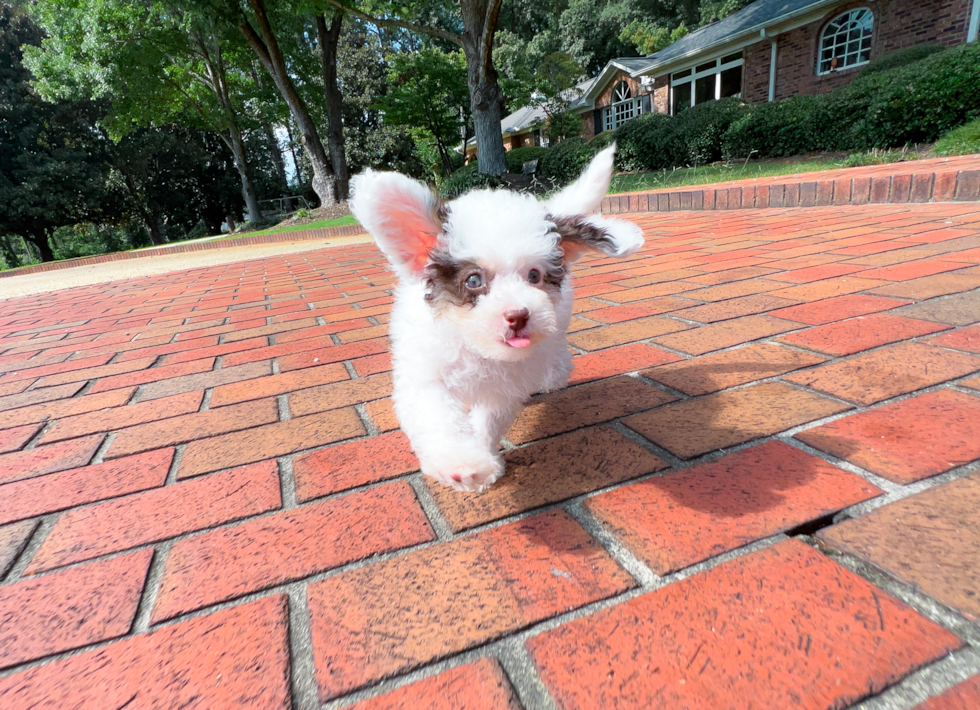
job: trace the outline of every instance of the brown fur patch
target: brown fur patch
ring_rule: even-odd
[[[545,218],[554,223],[557,231],[561,238],[560,246],[574,245],[574,247],[590,249],[608,254],[614,254],[616,250],[616,245],[607,231],[588,222],[581,216],[555,216],[549,215]]]
[[[473,307],[479,296],[488,292],[493,276],[478,265],[475,261],[465,260],[457,260],[444,250],[436,250],[430,254],[430,260],[425,272],[426,293],[425,300],[431,305],[450,304],[460,307],[464,306]],[[465,285],[466,280],[475,272],[483,278],[483,285],[480,289],[472,290]]]

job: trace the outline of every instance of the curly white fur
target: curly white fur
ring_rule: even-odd
[[[559,284],[534,280],[565,258],[569,261],[590,246],[616,257],[636,252],[644,244],[641,230],[630,222],[586,215],[597,208],[608,188],[615,145],[599,153],[580,179],[546,202],[515,192],[482,190],[472,191],[443,207],[425,186],[402,175],[369,171],[353,179],[352,212],[373,236],[399,275],[390,325],[394,370],[394,407],[402,427],[419,458],[423,473],[459,490],[481,490],[493,484],[505,472],[498,445],[529,396],[535,392],[558,389],[566,384],[573,365],[566,341],[573,299],[571,276],[566,274]],[[435,252],[459,267],[460,278],[466,279],[464,268],[487,277],[489,287],[462,303],[435,299],[432,263]],[[517,330],[504,314],[527,311],[526,325]],[[553,218],[575,218],[580,229],[574,234],[557,225],[567,220]],[[583,231],[601,239],[593,244],[582,242]]]

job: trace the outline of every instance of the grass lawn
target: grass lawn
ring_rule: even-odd
[[[301,224],[282,224],[263,230],[238,233],[224,237],[224,239],[231,239],[282,232],[301,231],[324,228],[346,226],[357,224],[357,220],[351,215],[347,215],[338,218],[322,220]]]
[[[763,177],[767,177],[850,167],[844,158],[816,157],[811,159],[779,160],[738,163],[679,169],[618,175],[613,177],[609,191],[611,194],[681,187]]]

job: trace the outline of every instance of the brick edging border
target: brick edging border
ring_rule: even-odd
[[[126,252],[121,252],[39,264],[0,272],[0,278],[58,270],[109,262],[174,254],[268,243],[323,239],[344,236],[353,236],[366,233],[359,224],[339,227],[283,232],[230,239],[184,244],[177,243],[170,246]]]
[[[980,170],[962,170],[958,171],[912,173],[886,176],[844,177],[833,179],[722,188],[710,188],[650,193],[629,193],[607,196],[601,203],[602,214],[776,208],[973,201],[980,200]]]

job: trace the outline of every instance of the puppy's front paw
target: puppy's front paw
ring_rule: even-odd
[[[504,474],[504,463],[500,457],[487,452],[478,454],[462,455],[455,457],[448,457],[443,460],[422,466],[422,472],[443,484],[460,491],[485,491]]]

